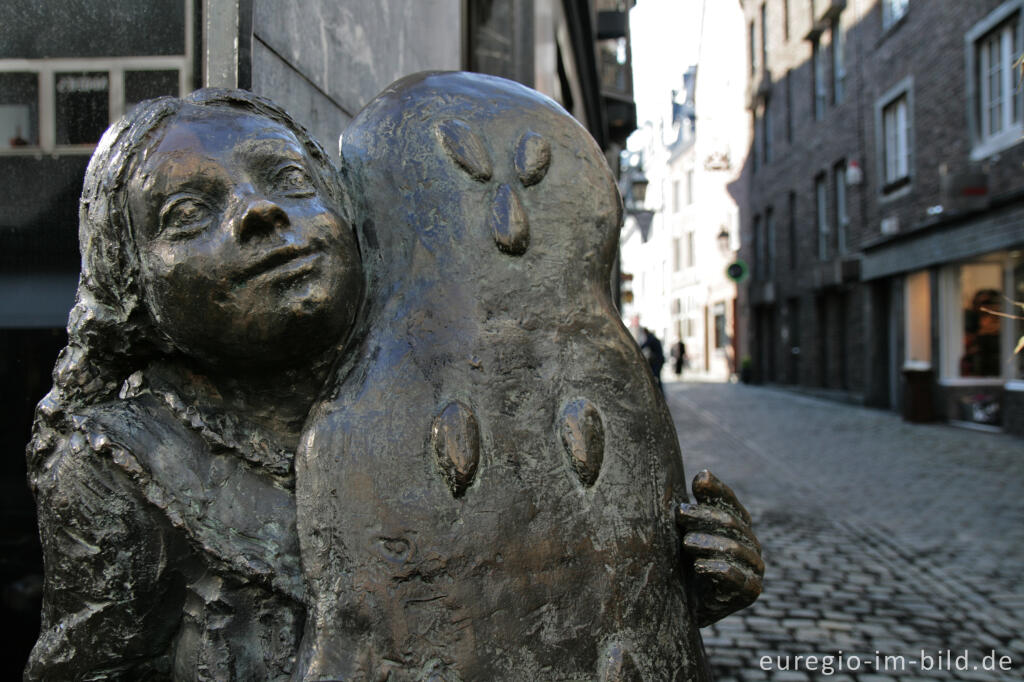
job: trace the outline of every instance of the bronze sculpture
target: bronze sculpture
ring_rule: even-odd
[[[704,663],[697,628],[756,599],[763,569],[746,513],[725,486],[703,474],[694,485],[699,504],[688,506],[675,433],[666,408],[608,300],[607,277],[622,215],[618,197],[600,151],[567,113],[535,92],[500,79],[463,74],[423,74],[397,82],[369,105],[345,132],[341,176],[317,144],[278,107],[246,93],[213,90],[145,104],[109,130],[91,162],[82,201],[83,276],[52,393],[41,403],[29,455],[46,558],[44,628],[25,674],[31,680],[116,675],[185,679],[464,679],[503,678],[704,679]],[[326,379],[326,393],[302,428],[303,420]]]

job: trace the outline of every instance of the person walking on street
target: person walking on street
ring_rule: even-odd
[[[687,359],[685,343],[678,339],[673,345],[671,351],[671,356],[673,360],[673,369],[676,376],[681,377],[683,370],[687,363]]]

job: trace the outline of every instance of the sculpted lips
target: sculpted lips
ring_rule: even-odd
[[[313,243],[302,246],[289,246],[277,249],[273,251],[253,264],[242,270],[238,277],[238,282],[243,282],[264,274],[302,274],[312,268],[322,252],[321,245]]]

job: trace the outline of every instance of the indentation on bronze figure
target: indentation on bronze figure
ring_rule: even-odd
[[[529,187],[539,182],[546,175],[551,159],[551,152],[550,145],[546,139],[531,130],[527,130],[519,139],[514,156],[514,166],[520,181],[524,187]]]
[[[454,497],[461,497],[466,489],[473,481],[479,464],[480,454],[480,439],[478,423],[472,411],[458,400],[447,404],[444,408],[434,419],[431,436],[432,448],[443,475]]]
[[[486,182],[490,180],[493,174],[491,159],[483,143],[464,121],[452,119],[438,124],[436,128],[436,132],[443,147],[450,157],[468,174],[474,179],[480,182]]]
[[[390,563],[403,564],[409,559],[412,550],[410,542],[404,538],[378,537],[377,540],[378,551],[381,556]]]
[[[630,651],[621,642],[613,642],[606,650],[600,665],[599,681],[604,682],[642,682],[642,678]]]
[[[570,465],[583,484],[588,487],[593,485],[599,474],[603,462],[605,443],[604,427],[600,414],[592,402],[584,398],[578,398],[567,403],[562,410],[560,421],[560,435],[562,443],[568,456]]]
[[[496,243],[500,250],[511,255],[522,255],[529,245],[530,237],[528,220],[519,198],[508,184],[502,184],[499,188],[494,199],[489,217],[490,228]]]

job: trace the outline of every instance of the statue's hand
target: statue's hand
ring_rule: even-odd
[[[677,522],[683,534],[684,559],[691,562],[698,623],[701,628],[752,604],[761,593],[764,570],[760,544],[752,531],[750,515],[736,497],[733,491],[707,470],[702,470],[694,479],[692,487],[697,504],[683,504],[678,507]]]

